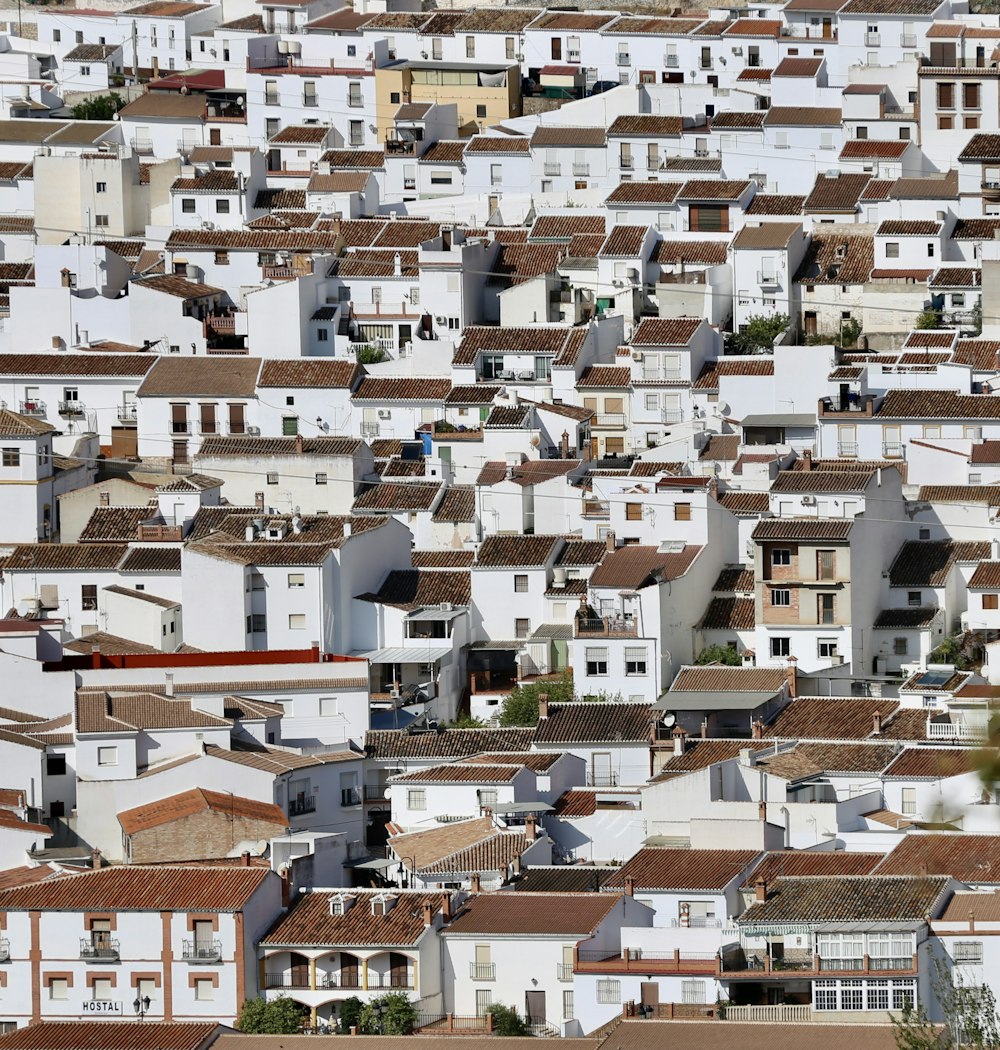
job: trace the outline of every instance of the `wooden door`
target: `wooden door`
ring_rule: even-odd
[[[112,427],[111,431],[112,443],[112,457],[117,458],[134,458],[138,456],[137,445],[137,429],[133,427]]]
[[[555,61],[561,60],[562,56],[562,42],[560,37],[553,37],[551,40],[551,58]]]
[[[654,1013],[659,1003],[659,984],[656,982],[647,982],[643,981],[640,986],[641,1000],[641,1005],[646,1008],[652,1008]]]
[[[292,952],[290,956],[291,987],[298,988],[308,988],[310,983],[309,974],[310,967],[308,958],[300,953]]]
[[[340,987],[345,988],[356,988],[360,987],[359,975],[359,961],[357,957],[349,953],[341,952],[340,955],[341,966],[340,971]]]
[[[804,316],[804,326],[806,336],[815,336],[817,333],[817,313],[812,311],[807,311]]]
[[[529,1024],[544,1024],[546,1019],[546,1012],[545,1003],[546,995],[545,991],[532,990],[525,993],[525,1013]]]
[[[832,17],[823,17],[822,22],[822,35],[823,39],[832,39],[833,36]]]
[[[399,953],[393,952],[390,955],[390,987],[395,989],[408,987],[408,962],[407,957]]]

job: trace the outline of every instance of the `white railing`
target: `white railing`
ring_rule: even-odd
[[[985,738],[986,732],[983,726],[962,722],[936,722],[928,720],[926,726],[927,739],[947,739],[980,740]]]
[[[743,1005],[742,1005],[726,1005],[724,1012],[724,1019],[738,1022],[807,1023],[813,1020],[812,1007],[808,1004]]]

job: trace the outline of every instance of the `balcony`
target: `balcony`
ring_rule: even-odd
[[[860,415],[873,416],[876,405],[876,395],[870,394],[861,394],[855,391],[849,391],[846,397],[826,397],[819,400],[818,405],[818,417],[823,418],[842,416]]]
[[[182,944],[182,960],[189,962],[220,962],[222,957],[222,946],[220,940],[184,940]]]
[[[903,48],[915,48],[917,44],[916,36],[913,34],[902,34],[900,40],[900,46]]]
[[[610,513],[610,504],[608,501],[590,500],[586,500],[583,505],[583,509],[581,513],[582,517],[586,518],[603,519],[609,517]]]
[[[599,787],[612,788],[619,786],[619,776],[617,772],[598,773],[591,771],[587,771],[586,776],[586,786],[591,787]]]
[[[616,55],[616,64],[621,67],[626,67],[631,65],[630,53],[618,52]]]
[[[583,177],[589,177],[590,173],[590,167],[589,163],[581,162],[574,162],[572,166],[572,171],[574,176]]]
[[[188,420],[181,420],[177,419],[171,421],[170,428],[171,435],[188,435],[192,433],[192,423]]]
[[[22,401],[21,400],[19,410],[20,414],[36,418],[45,418],[47,411],[46,402],[35,399]]]
[[[304,94],[302,98],[302,106],[304,107],[311,108],[318,107],[318,97],[314,94]]]
[[[366,802],[386,802],[386,795],[387,785],[364,785],[364,798]]]
[[[778,274],[773,272],[758,271],[756,275],[758,285],[762,287],[777,287],[780,282]]]
[[[80,400],[64,400],[58,402],[58,412],[60,416],[68,418],[78,418],[83,416],[85,412],[85,406]]]
[[[134,138],[132,141],[132,149],[134,153],[141,155],[149,155],[154,153],[152,140],[143,138]]]
[[[683,413],[678,410],[662,409],[660,415],[662,424],[676,424],[683,421]]]
[[[679,65],[679,56],[676,54],[667,53],[664,57],[664,66],[667,68],[677,68]]]
[[[297,973],[264,973],[264,987],[268,989],[307,988],[311,987],[308,975]]]
[[[904,446],[900,443],[883,443],[883,457],[887,459],[904,459]]]
[[[92,962],[99,962],[118,961],[120,957],[120,945],[117,939],[96,936],[89,938],[80,938],[80,958],[85,961]]]
[[[926,735],[929,740],[947,740],[982,741],[986,739],[987,733],[985,725],[980,723],[969,723],[962,720],[949,720],[941,721],[928,719],[926,725]]]
[[[622,156],[619,162],[619,167],[624,170],[632,170],[634,166],[634,159],[630,156],[626,157]]]
[[[866,47],[876,47],[880,46],[880,34],[876,33],[866,33],[865,40]]]
[[[364,104],[364,100],[363,97],[355,95],[349,95],[347,101],[348,106],[351,108],[363,108]]]
[[[844,441],[846,442],[838,442],[838,458],[856,458],[858,454],[858,446],[856,442]]]
[[[362,989],[360,974],[355,970],[344,970],[340,972],[327,973],[318,980],[319,986],[323,988],[336,988],[358,990]]]
[[[396,990],[415,990],[414,978],[408,974],[380,974],[369,971],[367,986],[367,990],[391,989]]]
[[[575,621],[575,636],[580,638],[617,636],[622,637],[638,637],[638,628],[634,620],[630,617],[596,617],[588,618],[578,617]]]
[[[571,63],[581,63],[581,52],[578,50],[569,50],[567,53],[567,61]]]
[[[234,335],[236,331],[236,318],[234,314],[210,314],[206,316],[204,323],[206,327],[210,328],[216,333]]]
[[[401,138],[387,138],[384,145],[386,154],[401,156],[412,156],[416,154],[417,144],[416,140]]]
[[[183,538],[183,525],[139,524],[137,531],[137,539],[141,542],[181,542]]]
[[[623,428],[626,424],[626,417],[624,413],[599,413],[593,417],[592,424],[592,428]]]
[[[120,405],[117,410],[117,418],[120,423],[135,425],[137,422],[137,409],[135,403]]]
[[[380,428],[378,422],[362,422],[361,427],[361,437],[366,440],[371,440],[379,436]]]
[[[362,804],[362,797],[361,792],[358,788],[341,788],[341,806],[345,808],[358,806]]]
[[[813,1021],[813,1013],[811,1004],[740,1005],[726,1003],[724,1015],[725,1021],[748,1022],[756,1021],[770,1023],[808,1023]]]
[[[557,980],[564,982],[572,982],[573,978],[573,964],[559,963],[557,966]]]
[[[472,980],[485,981],[496,981],[495,963],[482,963],[470,962],[470,977]]]
[[[314,796],[305,796],[297,799],[290,800],[288,806],[288,812],[290,817],[299,816],[306,814],[315,812],[316,808],[316,800]]]
[[[279,280],[290,280],[295,278],[299,275],[291,266],[274,264],[261,266],[262,275],[262,279]]]
[[[550,162],[546,161],[544,164],[544,175],[549,176],[557,176],[561,175],[561,164],[558,162]]]

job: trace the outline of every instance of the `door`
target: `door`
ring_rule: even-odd
[[[172,458],[175,465],[185,465],[189,463],[188,448],[188,442],[185,440],[181,441],[172,441]]]
[[[111,431],[112,457],[117,458],[134,458],[138,457],[137,444],[137,429],[133,427],[118,427],[112,426]]]
[[[221,129],[215,128],[209,129],[209,144],[215,146],[222,146]]]
[[[806,336],[815,336],[817,333],[817,314],[813,311],[807,311],[804,315],[804,326]]]
[[[390,952],[390,987],[394,989],[404,989],[409,987],[408,972],[408,960],[406,956],[395,952]]]
[[[592,770],[593,786],[612,786],[613,784],[611,761],[611,753],[594,753],[592,757]]]
[[[641,982],[640,986],[641,1000],[642,1007],[648,1012],[656,1013],[659,1003],[659,984],[656,982]]]
[[[833,36],[832,17],[823,17],[822,22],[822,35],[823,39],[832,39]]]
[[[546,993],[543,991],[532,990],[525,993],[525,1014],[529,1024],[541,1025],[545,1023],[546,1018],[545,1001]]]
[[[240,435],[245,433],[245,426],[244,405],[241,403],[233,403],[228,406],[229,414],[229,433],[235,435]]]
[[[340,962],[341,962],[339,979],[341,988],[356,988],[360,987],[359,973],[359,961],[357,957],[349,953],[340,952]]]
[[[835,595],[831,594],[821,594],[817,596],[818,608],[818,623],[825,625],[830,625],[835,623]]]
[[[551,58],[554,60],[561,60],[562,54],[562,42],[560,37],[553,37],[551,40]]]
[[[492,1005],[492,994],[490,989],[476,989],[475,997],[476,1011],[476,1016],[481,1018],[485,1017]]]
[[[290,982],[290,986],[294,988],[308,988],[310,983],[310,971],[309,959],[300,953],[292,952],[290,955],[290,967],[291,973]]]

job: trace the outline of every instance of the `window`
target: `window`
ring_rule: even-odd
[[[52,31],[52,38],[53,42],[61,42],[61,30],[56,29]]]
[[[920,607],[922,604],[922,591],[909,591],[907,594],[907,603],[909,607]]]
[[[963,127],[968,130],[977,130],[980,126],[980,117],[977,115],[965,115],[963,118]]]
[[[476,41],[474,36],[468,35],[465,39],[465,44],[466,58],[471,59],[476,57]]]
[[[93,1000],[106,1002],[111,1000],[113,995],[113,984],[111,978],[99,977],[92,978],[91,997]]]
[[[193,982],[195,994],[194,997],[196,1001],[211,1001],[215,998],[214,994],[215,986],[212,978],[195,978]]]
[[[903,1010],[908,1007],[912,1008],[915,1001],[915,982],[910,981],[906,982],[894,982],[893,991],[893,1010]]]
[[[230,214],[230,200],[227,198],[220,198],[215,200],[215,209],[217,214]]]
[[[498,794],[496,789],[481,788],[478,792],[479,798],[479,803],[481,808],[489,806],[492,807],[496,805],[498,798]]]
[[[939,83],[937,86],[937,107],[940,109],[949,109],[954,108],[955,87],[954,83]]]
[[[66,1000],[69,998],[68,993],[69,984],[67,978],[49,978],[49,1000]]]
[[[858,126],[856,129],[856,139],[861,140],[868,140],[868,130],[867,126]]]
[[[288,630],[305,630],[307,626],[306,614],[288,614]]]
[[[407,808],[411,810],[416,810],[421,811],[426,810],[426,789],[421,788],[417,789],[411,788],[407,790]]]
[[[817,1011],[824,1010],[837,1010],[838,1006],[837,999],[837,981],[829,980],[814,981],[814,1007]]]
[[[927,257],[934,257],[935,253],[935,247],[933,242],[927,242]]]
[[[597,981],[597,1002],[601,1004],[620,1004],[621,1000],[621,994],[620,981],[612,979],[603,979]]]
[[[339,715],[339,703],[337,697],[319,697],[319,711],[320,717],[333,717]]]
[[[981,84],[974,82],[968,82],[963,84],[963,107],[967,109],[979,109],[981,104],[980,100],[981,94]]]
[[[96,610],[98,606],[97,599],[97,585],[93,584],[86,584],[81,586],[81,606],[83,610]]]
[[[247,633],[261,633],[266,631],[266,614],[252,614],[247,617]]]
[[[20,452],[18,448],[14,447],[4,447],[2,450],[2,465],[5,467],[16,467],[20,465]]]
[[[903,816],[915,816],[917,811],[916,798],[916,789],[911,787],[905,787],[901,789],[901,811]]]
[[[196,203],[194,198],[182,198],[181,205],[182,214],[192,214],[196,212]]]
[[[498,186],[502,184],[502,175],[503,169],[501,164],[490,164],[490,182],[491,186]]]
[[[514,574],[514,591],[517,593],[523,593],[527,592],[529,588],[528,583],[528,574]]]
[[[487,115],[487,107],[484,105],[477,105],[476,110],[476,114],[477,118],[485,118]]]
[[[608,648],[596,648],[588,647],[585,652],[586,666],[586,672],[588,677],[605,676],[608,674]]]
[[[790,656],[790,638],[786,637],[772,637],[770,640],[770,652],[771,656],[777,658]]]
[[[642,504],[630,502],[626,504],[626,509],[625,517],[627,521],[641,521],[643,516],[642,513]]]
[[[328,329],[322,327],[317,329],[317,341],[329,341],[329,336]]]
[[[530,633],[530,620],[526,618],[515,618],[515,638],[527,638]]]
[[[326,485],[328,482],[327,473],[315,473],[315,485]]]
[[[574,994],[572,990],[564,990],[562,993],[562,1000],[563,1020],[574,1020]]]
[[[151,999],[155,998],[157,987],[156,980],[149,978],[137,978],[135,981],[135,996],[141,999],[149,998]]]
[[[277,472],[266,472],[266,483],[269,485],[277,485],[279,482],[279,476]]]
[[[899,258],[899,242],[887,242],[885,246],[885,253],[887,258]]]
[[[983,960],[983,942],[979,941],[958,941],[954,943],[953,954],[954,963],[975,964],[982,964]]]
[[[844,981],[841,985],[841,1010],[848,1011],[863,1010],[863,987],[861,981]]]
[[[99,180],[96,184],[95,189],[96,193],[102,194],[107,192],[107,183]]]
[[[896,637],[893,641],[893,655],[900,656],[904,656],[908,655],[908,639],[905,637]]]
[[[118,746],[100,746],[97,750],[97,762],[98,766],[116,766],[118,763]]]
[[[831,550],[821,550],[817,552],[817,579],[827,581],[835,579],[835,551]]]
[[[942,115],[938,117],[938,130],[952,130],[954,126],[954,119],[951,115],[947,116]]]
[[[771,605],[778,607],[786,607],[790,606],[790,589],[773,589],[771,592]]]
[[[771,555],[771,564],[774,566],[790,566],[791,558],[791,553],[790,549],[783,549],[777,548],[772,550]]]
[[[866,983],[866,1010],[887,1010],[889,1006],[889,994],[888,981],[873,979],[869,979]]]
[[[674,521],[691,521],[691,503],[674,503]]]
[[[827,625],[835,623],[836,618],[835,609],[835,594],[819,594],[817,597],[817,622],[821,624]]]
[[[625,647],[625,672],[627,676],[643,676],[647,674],[647,651],[645,647]]]
[[[998,594],[984,594],[982,597],[982,608],[985,610],[998,610]]]
[[[702,980],[682,980],[682,1003],[687,1004],[704,1004],[706,1001],[706,982]]]
[[[64,754],[48,754],[46,757],[46,774],[49,776],[60,776],[66,774],[66,758]]]
[[[218,250],[214,254],[214,260],[216,265],[223,266],[228,266],[230,263],[229,255],[228,251]]]

